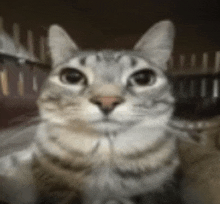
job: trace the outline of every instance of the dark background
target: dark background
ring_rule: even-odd
[[[23,33],[21,33],[22,41],[26,41],[26,30],[31,29],[34,33],[37,40],[40,35],[45,35],[50,24],[57,23],[64,27],[81,48],[131,48],[141,35],[153,24],[160,20],[166,19],[170,19],[175,23],[177,32],[176,36],[175,53],[187,53],[220,50],[220,0],[10,0],[0,0],[0,14],[4,19],[4,25],[10,34],[13,22],[20,24]]]

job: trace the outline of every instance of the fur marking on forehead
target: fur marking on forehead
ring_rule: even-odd
[[[70,60],[67,64],[68,66],[73,67],[84,67],[91,66],[97,64],[97,60],[96,55],[87,55],[89,56],[81,57],[77,57]],[[83,59],[83,64],[82,62]]]
[[[77,57],[70,60],[66,65],[66,66],[75,67],[90,67],[94,66],[101,61],[105,61],[105,59],[101,58],[101,53],[98,53],[98,55],[90,55],[83,57]],[[120,57],[119,61],[117,63],[129,68],[131,67],[134,68],[146,68],[150,67],[150,64],[148,62],[143,59],[126,55],[120,55]],[[114,55],[116,56],[114,57],[119,57],[119,55]],[[113,60],[115,62],[114,58]],[[83,64],[82,62],[83,60]],[[97,57],[98,56],[100,57]],[[118,58],[115,58],[116,59]]]
[[[147,68],[151,66],[143,59],[135,57],[127,56],[128,55],[124,55],[120,58],[119,63],[121,63],[127,67],[138,68]]]

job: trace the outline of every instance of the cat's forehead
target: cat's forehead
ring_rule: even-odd
[[[121,69],[131,69],[142,68],[146,67],[146,68],[151,66],[149,62],[145,59],[140,56],[128,52],[126,53],[118,51],[99,51],[95,52],[87,53],[82,53],[74,57],[64,64],[67,66],[78,68],[87,68],[89,67],[95,69],[102,69],[102,68],[106,69],[110,68]]]

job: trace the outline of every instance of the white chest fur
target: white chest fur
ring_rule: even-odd
[[[149,128],[144,123],[130,129],[128,132],[124,132],[118,135],[110,134],[103,136],[92,137],[89,135],[82,135],[66,132],[60,132],[61,137],[57,138],[60,143],[51,143],[45,136],[38,136],[39,140],[50,153],[57,156],[62,159],[65,159],[68,151],[79,151],[86,156],[81,159],[85,162],[89,161],[92,165],[92,172],[85,180],[86,193],[100,199],[111,196],[118,197],[125,196],[125,197],[150,191],[159,187],[167,180],[171,179],[176,166],[178,165],[178,160],[175,158],[172,164],[164,168],[160,171],[156,173],[144,175],[138,178],[132,176],[125,178],[116,172],[115,169],[127,170],[136,172],[148,168],[156,168],[161,166],[162,161],[170,156],[175,150],[175,139],[170,140],[162,149],[153,154],[146,157],[129,160],[125,158],[128,154],[130,155],[147,150],[153,146],[157,141],[164,138],[164,127],[158,128]],[[46,135],[46,127],[42,125],[39,132],[42,135],[43,131]],[[56,144],[60,144],[67,147],[65,151]]]
[[[97,160],[99,164],[98,168],[94,168],[93,172],[87,184],[87,192],[96,198],[111,197],[126,197],[145,193],[162,187],[165,182],[172,179],[175,169],[179,163],[178,158],[174,157],[171,165],[166,166],[161,170],[157,172],[149,174],[146,173],[139,177],[134,176],[124,177],[113,170],[118,168],[126,171],[127,170],[137,172],[146,168],[156,168],[160,167],[162,162],[171,156],[175,150],[175,138],[173,138],[168,142],[155,154],[150,154],[145,157],[132,160],[128,160],[124,157],[128,154],[132,155],[138,152],[146,150],[154,145],[158,140],[163,139],[163,128],[151,129],[145,126],[138,126],[130,131],[119,135],[109,135],[105,138],[99,139],[99,148],[94,156],[98,158]]]

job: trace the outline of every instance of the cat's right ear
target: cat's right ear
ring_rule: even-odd
[[[173,47],[175,32],[174,26],[172,22],[168,20],[164,20],[157,23],[148,30],[136,44],[134,48],[135,50],[139,50],[146,54],[150,60],[154,62],[156,64],[160,65],[160,67],[166,68],[166,64],[169,59],[170,56],[173,49]]]
[[[79,49],[78,48],[74,41],[73,41],[65,31],[65,30],[58,25],[52,25],[51,27],[50,25],[49,31],[48,42],[50,50],[52,61],[53,66],[55,66],[63,62],[72,56],[75,51]]]

